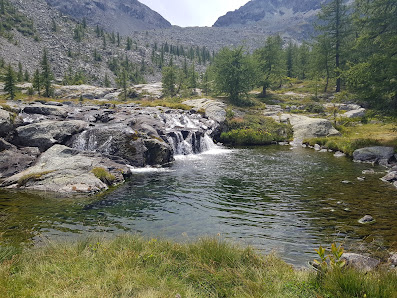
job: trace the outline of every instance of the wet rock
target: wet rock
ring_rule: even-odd
[[[319,144],[315,144],[314,146],[314,150],[319,151],[321,150],[321,146]]]
[[[340,158],[341,157],[345,157],[346,155],[346,154],[340,151],[337,151],[334,155],[334,157]]]
[[[353,152],[353,157],[354,161],[367,162],[378,162],[381,160],[385,160],[389,161],[394,155],[394,148],[392,147],[375,146],[373,147],[369,147],[358,149]]]
[[[3,150],[15,149],[17,148],[13,145],[4,140],[5,139],[0,138],[0,152],[5,151]]]
[[[44,121],[39,123],[35,123],[24,126],[18,127],[16,130],[16,135],[13,140],[13,143],[25,147],[29,146],[34,147],[38,147],[42,153],[43,152],[55,144],[64,144],[69,138],[78,133],[82,131],[87,127],[87,123],[82,121],[76,120],[72,120],[70,121]]]
[[[71,140],[67,142],[67,145],[81,151],[89,151],[101,153],[111,157],[119,157],[125,160],[129,164],[136,167],[141,167],[149,165],[161,165],[169,163],[173,160],[171,147],[160,139],[155,139],[145,134],[139,134],[131,128],[123,125],[115,125],[111,126],[99,126],[85,131],[79,134],[74,136]]]
[[[38,114],[47,116],[50,115],[65,118],[67,117],[68,113],[65,109],[57,106],[46,105],[40,104],[33,104],[35,105],[26,106],[23,110],[24,113],[29,114]]]
[[[375,270],[376,268],[380,263],[380,261],[376,259],[358,254],[354,253],[344,253],[341,259],[345,261],[346,262],[346,266],[351,267],[357,270],[364,272]]]
[[[10,133],[14,128],[14,120],[16,116],[16,115],[5,110],[1,108],[0,109],[0,137],[4,137]]]
[[[366,215],[362,218],[358,220],[360,221],[357,221],[362,224],[369,224],[374,223],[376,222],[374,218],[370,215]]]
[[[0,178],[4,178],[12,176],[24,170],[33,165],[40,153],[39,149],[36,147],[25,147],[18,150],[14,145],[8,149],[0,152]]]
[[[345,180],[340,183],[347,184],[352,184],[352,182],[347,180]]]
[[[35,165],[21,172],[6,179],[2,184],[3,187],[14,188],[22,188],[26,189],[62,193],[72,193],[76,192],[93,193],[107,189],[109,184],[118,184],[123,182],[125,177],[130,175],[129,167],[111,160],[98,153],[81,152],[62,145],[55,145],[40,156]],[[95,176],[91,171],[96,168],[102,168],[113,177],[105,182]]]
[[[397,171],[392,171],[387,174],[387,175],[380,179],[383,181],[393,183],[391,182],[397,181]]]
[[[216,121],[219,123],[225,122],[226,118],[226,105],[223,103],[219,101],[204,98],[202,99],[196,99],[184,101],[183,104],[193,107],[196,111],[203,110],[205,111],[205,116]]]
[[[364,177],[357,177],[357,180],[360,181],[365,181],[366,178]]]

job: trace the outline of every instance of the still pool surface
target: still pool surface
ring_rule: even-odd
[[[206,235],[219,237],[247,245],[253,245],[265,253],[274,250],[288,262],[297,265],[303,265],[315,256],[314,250],[319,244],[328,245],[333,242],[343,242],[348,250],[361,251],[397,248],[397,190],[392,186],[379,180],[384,174],[385,168],[375,167],[377,174],[363,175],[362,170],[371,169],[371,165],[354,163],[346,158],[336,158],[331,154],[300,148],[292,150],[288,147],[272,146],[249,149],[213,150],[206,154],[178,158],[170,168],[157,170],[149,169],[137,170],[130,182],[103,196],[94,198],[62,199],[28,193],[0,191],[0,244],[39,244],[55,240],[70,240],[88,236],[109,237],[122,233],[140,233],[149,237],[160,237],[183,241],[190,241]],[[374,225],[360,225],[357,220],[369,213],[377,220]],[[363,176],[367,177],[363,182],[356,179]]]

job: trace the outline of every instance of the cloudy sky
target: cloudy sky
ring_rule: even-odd
[[[237,9],[250,1],[248,0],[138,0],[159,13],[174,25],[185,27],[190,26],[212,26],[219,17],[230,11]]]

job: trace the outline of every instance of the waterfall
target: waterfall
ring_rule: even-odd
[[[213,143],[208,131],[211,123],[204,123],[203,119],[201,115],[195,114],[190,115],[184,114],[166,114],[162,117],[167,129],[167,137],[168,143],[172,146],[175,155],[185,155],[198,154],[219,147]]]

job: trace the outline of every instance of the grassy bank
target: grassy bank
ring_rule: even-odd
[[[371,146],[390,146],[397,149],[397,128],[395,123],[388,122],[382,123],[372,123],[349,126],[339,126],[338,129],[342,132],[342,136],[318,138],[311,139],[305,141],[311,145],[318,144],[332,150],[341,151],[351,156],[356,149]]]
[[[214,239],[206,239],[188,244],[180,244],[168,241],[148,240],[134,236],[123,236],[111,241],[85,241],[72,244],[59,244],[26,251],[11,258],[7,258],[7,254],[0,254],[3,258],[0,267],[0,297],[52,297],[56,296],[69,297],[124,297],[128,296],[139,297],[366,297],[397,297],[397,273],[376,272],[364,275],[353,271],[332,271],[320,278],[313,272],[296,270],[273,255],[262,256],[250,248],[242,248]]]

